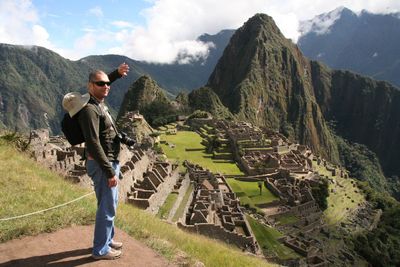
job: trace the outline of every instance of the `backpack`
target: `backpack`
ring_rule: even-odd
[[[84,137],[80,126],[78,120],[78,115],[79,113],[75,115],[71,118],[69,114],[70,113],[65,113],[63,118],[61,122],[61,128],[67,140],[72,146],[80,144],[84,142]]]

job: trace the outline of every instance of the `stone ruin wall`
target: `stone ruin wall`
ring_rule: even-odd
[[[148,199],[137,199],[134,204],[140,207],[144,207],[152,213],[156,213],[176,184],[179,176],[177,168],[169,167],[165,173],[156,165],[161,163],[155,163],[155,155],[151,150],[145,151],[139,148],[132,150],[127,149],[125,146],[121,146],[120,160],[121,170],[121,178],[118,185],[119,189],[119,201],[126,202],[128,199],[128,193],[130,193],[136,182],[144,180],[146,174],[154,175],[153,171],[158,173],[162,172],[164,176],[157,190],[156,194],[149,194]],[[67,180],[84,187],[92,187],[92,182],[90,178],[86,173],[86,169],[82,158],[84,149],[83,146],[70,146],[62,136],[49,136],[48,130],[39,130],[35,132],[32,144],[33,150],[33,157],[40,163],[59,174]]]
[[[201,234],[209,237],[215,239],[222,241],[229,244],[233,244],[240,248],[247,249],[255,253],[257,249],[255,246],[256,242],[253,236],[246,236],[229,231],[222,227],[222,226],[209,223],[198,223],[194,225],[190,225],[182,224],[182,222],[178,222],[177,224],[179,228],[197,234]]]
[[[157,192],[150,197],[149,200],[149,207],[146,209],[153,214],[157,214],[159,210],[159,209],[163,204],[168,196],[172,191],[179,177],[178,169],[177,166],[171,166],[167,174],[164,178],[164,180],[157,189]]]
[[[179,177],[178,167],[156,161],[156,156],[152,150],[143,150],[139,148],[131,150],[122,144],[121,149],[120,158],[121,174],[118,186],[119,188],[119,201],[127,202],[129,194],[138,182],[142,182],[146,179],[159,179],[160,184],[157,187],[156,192],[143,192],[148,197],[138,198],[134,201],[129,201],[139,207],[146,209],[154,214],[157,213],[160,207],[174,188]],[[91,179],[86,173],[85,163],[82,159],[84,151],[84,146],[70,146],[64,138],[60,136],[49,136],[49,131],[42,129],[33,131],[32,147],[35,160],[52,170],[56,172],[67,180],[84,187],[92,187],[92,183]],[[167,168],[159,167],[163,165],[168,166]]]
[[[178,181],[179,175],[177,165],[163,162],[159,162],[153,161],[143,173],[141,180],[136,180],[128,192],[128,202],[133,204],[138,207],[146,210],[153,214],[156,214],[165,201],[168,196],[174,189]]]
[[[174,186],[174,191],[178,196],[178,197],[170,211],[167,219],[168,221],[172,221],[173,216],[175,216],[176,212],[181,204],[191,183],[187,174],[183,175],[181,175],[179,179],[181,180],[180,184],[179,181],[175,187]],[[186,213],[187,212],[183,212],[183,217]],[[178,218],[179,221],[182,218]],[[189,200],[191,200],[190,197]],[[186,209],[183,210],[186,211]]]
[[[185,209],[185,218],[183,218],[177,223],[179,227],[194,233],[199,233],[230,244],[234,244],[242,249],[257,253],[259,248],[249,225],[242,212],[239,207],[239,201],[227,183],[224,177],[220,175],[215,176],[210,172],[200,167],[186,162],[191,179],[195,184],[195,189],[192,193]],[[237,227],[241,227],[246,235],[233,230]],[[214,216],[218,217],[221,224],[215,224]],[[190,217],[191,223],[187,225],[186,221]],[[224,225],[229,228],[227,230]],[[221,196],[218,199],[217,195]]]
[[[89,179],[87,175],[83,174],[81,169],[76,170],[77,166],[82,166],[80,159],[80,148],[73,150],[62,146],[62,140],[58,137],[48,137],[48,143],[44,145],[42,150],[35,150],[35,158],[67,178],[75,176],[70,173],[76,174],[80,171],[81,177],[78,183],[83,184]],[[139,151],[132,153],[121,153],[121,171],[124,177],[119,183],[121,201],[127,200],[127,192],[129,192],[136,182],[144,179],[144,174],[152,168],[152,163],[155,159],[148,152]],[[181,218],[177,225],[195,233],[199,233],[221,240],[225,242],[234,244],[240,247],[251,247],[255,240],[250,237],[235,233],[230,232],[221,226],[208,223],[200,223],[193,225],[186,225]],[[171,179],[165,179],[167,183],[157,189],[157,194],[149,194],[148,199],[142,199],[143,208],[145,205],[149,211],[153,213],[157,213],[159,208],[164,202],[168,195],[172,190],[176,183],[178,174],[176,176],[170,173],[167,178],[174,177]],[[285,214],[294,214],[300,216],[311,215],[309,214],[315,212],[315,203],[306,202],[297,206],[295,206],[285,212],[271,216],[276,217]],[[311,231],[319,226],[319,220],[312,221],[305,226],[305,217],[298,222],[305,231]],[[289,149],[299,148],[296,154],[304,156],[304,148],[290,144]],[[188,212],[194,197],[193,191],[187,204],[184,215]],[[274,138],[274,145],[284,146],[281,138]],[[280,197],[282,193],[276,188],[268,188]],[[240,131],[240,135],[239,140],[245,136],[247,132]],[[328,169],[334,174],[337,174],[337,168]],[[297,171],[301,171],[296,164],[293,164]],[[310,166],[311,160],[308,160],[306,164]],[[278,204],[283,204],[281,199]],[[260,135],[256,132],[255,137]],[[234,134],[230,134],[231,139]],[[241,162],[243,167],[245,162]],[[234,147],[237,148],[234,141]],[[289,163],[286,167],[290,167]],[[46,141],[46,138],[41,139]]]
[[[334,176],[339,175],[344,178],[348,177],[347,172],[337,166],[331,166],[319,157],[314,156],[309,148],[302,145],[291,143],[283,136],[273,131],[266,131],[264,128],[263,131],[271,141],[270,146],[267,150],[264,149],[256,151],[261,154],[268,153],[277,153],[281,162],[279,168],[263,169],[262,172],[274,179],[288,178],[289,174],[299,180],[308,180],[312,182],[314,174],[312,167],[315,160],[319,166],[321,161],[330,173]],[[281,198],[270,206],[275,207],[282,206],[282,212],[271,216],[275,218],[285,214],[297,216],[299,220],[293,223],[292,227],[293,233],[297,233],[301,230],[309,234],[319,230],[321,226],[321,217],[322,213],[312,196],[309,190],[311,184],[307,185],[308,191],[303,190],[303,186],[299,187],[298,183],[292,183],[288,181],[287,185],[294,187],[290,192],[293,194],[287,196],[274,186],[269,189]],[[236,161],[247,174],[257,176],[262,173],[248,163],[246,157],[239,157],[239,151],[237,141],[251,139],[249,136],[259,137],[258,132],[250,134],[252,128],[245,125],[232,125],[232,123],[226,122],[222,123],[215,123],[214,126],[225,131],[229,137],[230,147],[234,149],[234,156]],[[327,262],[324,258],[324,251],[319,249],[314,246],[305,242],[306,250],[314,253],[306,253],[306,259],[288,261],[284,261],[283,264],[293,266],[327,266]],[[254,151],[259,146],[260,142],[253,142],[249,141],[244,143],[244,147],[253,148],[248,151]],[[191,230],[195,232],[202,231],[191,225]],[[281,175],[283,171],[288,171],[288,176]],[[289,200],[292,200],[293,205],[287,206]],[[258,160],[250,157],[251,163]],[[290,246],[288,242],[286,245],[293,248],[294,242]],[[205,223],[197,225],[206,225],[206,229],[209,224]],[[237,130],[234,128],[241,128],[246,130]],[[247,151],[243,149],[245,155],[247,155]],[[211,228],[206,230],[212,232]],[[267,164],[268,167],[273,167]]]
[[[141,150],[139,151],[134,151],[132,157],[121,166],[121,173],[123,177],[119,184],[119,193],[120,191],[119,197],[120,201],[126,202],[128,197],[128,193],[131,189],[134,184],[135,180],[143,179],[143,174],[147,169],[151,161],[152,157],[151,153],[146,153]]]
[[[49,130],[40,129],[33,131],[33,137],[31,141],[32,155],[35,160],[53,171],[57,172],[61,176],[70,181],[84,187],[92,187],[92,182],[90,178],[86,173],[86,168],[82,159],[84,146],[75,146],[71,147],[63,137],[59,136],[49,136]],[[120,160],[121,172],[123,177],[119,182],[119,201],[125,202],[128,190],[130,189],[136,179],[142,179],[143,172],[147,170],[148,166],[152,160],[153,154],[149,151],[144,151],[139,148],[133,151],[129,150],[125,146],[121,146]]]

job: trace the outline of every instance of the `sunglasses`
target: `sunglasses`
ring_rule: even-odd
[[[91,82],[100,87],[105,86],[105,85],[110,86],[111,82],[99,81],[93,81]]]

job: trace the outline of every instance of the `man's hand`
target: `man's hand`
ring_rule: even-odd
[[[118,67],[118,73],[123,77],[127,76],[128,72],[129,72],[129,68],[128,64],[126,64],[125,62],[121,64]]]
[[[108,185],[110,188],[113,187],[117,186],[118,180],[117,176],[113,176],[113,177],[108,179]]]

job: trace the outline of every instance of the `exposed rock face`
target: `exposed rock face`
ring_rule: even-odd
[[[311,149],[336,162],[338,158],[337,149],[315,98],[311,76],[311,66],[309,61],[305,58],[294,44],[283,36],[271,17],[263,14],[257,14],[246,22],[232,37],[230,42],[210,78],[207,85],[218,95],[222,102],[238,119],[249,121],[257,125],[270,127],[281,131],[305,144],[309,145]]]
[[[379,158],[386,175],[395,175],[400,173],[400,167],[399,163],[400,153],[400,92],[393,86],[388,83],[374,80],[346,71],[335,71],[331,70],[317,62],[311,62],[312,70],[313,82],[316,98],[326,119],[334,121],[336,125],[336,131],[342,136],[351,141],[364,144],[377,154]]]

